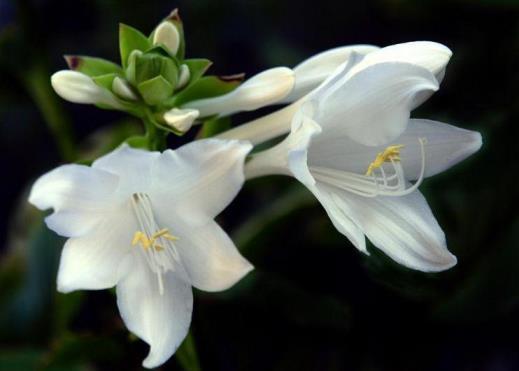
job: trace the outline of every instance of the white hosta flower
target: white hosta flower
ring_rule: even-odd
[[[194,109],[182,109],[174,108],[164,113],[163,117],[167,124],[177,130],[183,133],[188,131],[192,127],[193,123],[199,116],[199,111]]]
[[[435,43],[419,42],[393,46],[374,51],[364,56],[352,52],[347,63],[342,65],[317,88],[297,102],[280,111],[223,134],[223,138],[246,138],[256,143],[256,138],[269,139],[268,131],[279,135],[287,122],[291,122],[291,132],[284,141],[270,149],[255,155],[246,167],[247,178],[270,174],[293,175],[310,189],[323,205],[337,229],[349,238],[359,250],[366,252],[365,235],[390,257],[406,266],[424,271],[440,271],[453,266],[457,260],[447,249],[444,235],[423,197],[417,189],[424,177],[433,175],[448,168],[478,150],[481,144],[481,137],[478,133],[427,120],[410,120],[410,111],[426,99],[438,86],[437,76],[442,76],[451,51]]]
[[[424,271],[440,271],[455,266],[456,258],[447,250],[444,234],[434,217],[424,198],[417,189],[424,177],[433,175],[446,169],[464,159],[479,149],[481,145],[481,136],[477,133],[437,122],[425,120],[411,120],[406,130],[391,145],[375,146],[366,146],[350,139],[349,132],[342,127],[321,125],[312,119],[312,108],[305,104],[294,119],[291,132],[285,140],[276,146],[253,157],[246,167],[247,178],[271,174],[292,175],[304,184],[318,199],[326,210],[335,227],[349,239],[360,250],[367,253],[364,236],[368,237],[372,243],[396,261],[408,267]]]
[[[208,291],[218,291],[230,287],[252,269],[250,263],[241,256],[228,236],[215,222],[214,218],[235,196],[243,183],[243,161],[252,146],[244,142],[208,139],[190,143],[174,151],[168,150],[163,153],[142,151],[124,146],[95,161],[91,167],[80,165],[64,165],[42,176],[33,186],[29,201],[40,209],[54,208],[54,213],[46,218],[47,226],[59,234],[68,238],[63,250],[57,280],[58,290],[65,293],[79,289],[95,290],[116,287],[119,310],[127,328],[150,345],[150,352],[142,364],[149,368],[158,366],[166,361],[175,351],[188,332],[192,310],[192,286]]]
[[[53,74],[51,78],[51,84],[56,93],[65,100],[75,103],[86,104],[103,104],[118,109],[122,109],[121,105],[115,96],[107,90],[98,85],[88,76],[78,71],[62,70]]]
[[[293,90],[295,78],[293,71],[285,67],[277,67],[262,72],[250,78],[230,93],[213,98],[202,99],[190,102],[181,108],[185,108],[198,109],[202,118],[216,114],[220,116],[226,116],[239,111],[250,111],[279,102]]]

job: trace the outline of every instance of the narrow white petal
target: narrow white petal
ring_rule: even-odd
[[[375,64],[352,75],[349,71],[343,80],[337,82],[334,87],[320,96],[314,119],[323,127],[323,137],[345,135],[363,144],[372,146],[385,144],[399,136],[405,129],[409,120],[410,112],[418,102],[438,89],[438,84],[434,76],[426,69],[412,64],[395,62]]]
[[[411,119],[404,133],[390,144],[400,144],[404,145],[401,151],[401,162],[404,170],[404,174],[407,180],[414,180],[418,178],[421,166],[421,150],[418,138],[425,138],[425,176],[429,177],[441,172],[458,163],[477,151],[481,145],[481,135],[477,132],[463,129],[450,125],[430,120],[416,119]],[[309,152],[308,161],[311,166],[341,170],[358,174],[364,174],[370,164],[375,158],[378,153],[384,150],[387,146],[365,146],[350,139],[346,136],[337,135],[333,137],[329,136],[323,141],[320,136],[315,138]]]
[[[183,108],[190,108],[199,110],[201,117],[210,116],[216,114],[220,116],[224,116],[241,111],[250,111],[279,102],[291,92],[294,86],[295,79],[294,73],[291,69],[284,67],[277,67],[262,72],[250,78],[232,92],[225,95],[214,98],[203,99],[187,103]]]
[[[160,156],[160,152],[151,152],[139,149],[135,149],[124,144],[115,150],[104,156],[99,158],[92,164],[92,168],[99,169],[118,175],[121,180],[119,187],[119,191],[127,196],[135,192],[145,192],[149,187],[151,183],[151,169],[153,164]]]
[[[157,27],[154,33],[153,38],[153,44],[158,45],[163,44],[174,56],[177,53],[180,45],[180,36],[179,32],[175,26],[170,22],[164,21]]]
[[[195,227],[188,225],[180,225],[178,219],[172,219],[171,214],[165,215],[159,214],[158,218],[163,226],[167,226],[173,234],[179,238],[175,243],[181,259],[193,286],[203,291],[220,291],[231,287],[253,269],[252,265],[240,254],[230,238],[214,221],[209,221],[206,225]]]
[[[165,214],[169,211],[178,213],[185,220],[197,225],[203,225],[220,213],[234,198],[242,186],[244,180],[243,167],[245,158],[252,147],[249,143],[234,140],[206,139],[192,142],[185,145],[174,151],[170,150],[164,152],[157,161],[152,170],[152,178],[155,179],[153,191],[149,196],[160,201],[156,207],[164,209]]]
[[[174,108],[164,113],[163,117],[166,122],[166,124],[181,132],[186,132],[192,127],[193,123],[199,116],[199,111],[194,109],[182,109]]]
[[[309,93],[318,86],[342,64],[347,62],[352,52],[364,55],[379,49],[378,47],[370,45],[352,45],[350,46],[338,47],[323,52],[313,56],[299,64],[293,69],[295,74],[295,86],[291,93],[283,99],[284,103],[292,102],[300,98]]]
[[[426,272],[442,271],[450,268],[456,264],[456,257],[447,250],[445,236],[433,215],[424,197],[417,191],[402,197],[387,197],[381,196],[373,198],[366,198],[344,191],[337,191],[337,195],[346,206],[352,220],[361,227],[370,241],[395,261],[410,268]]]
[[[74,103],[87,104],[104,104],[120,109],[121,105],[117,100],[114,95],[105,89],[99,86],[88,76],[77,71],[63,70],[53,74],[51,78],[51,84],[56,93],[64,99]]]
[[[361,63],[354,67],[354,73],[377,63],[394,62],[400,62],[413,64],[428,69],[440,82],[444,75],[446,66],[452,55],[452,51],[444,45],[435,42],[425,41],[417,41],[387,46],[367,55]]]
[[[420,171],[420,147],[416,138],[426,138],[425,153],[425,176],[432,176],[444,171],[462,161],[479,150],[482,144],[481,134],[477,132],[464,129],[436,121],[421,119],[411,119],[407,129],[398,141],[405,145],[401,152],[402,164],[407,179],[412,180],[417,179]]]
[[[63,165],[41,176],[32,187],[29,198],[29,202],[42,210],[53,208],[55,213],[46,218],[47,225],[58,234],[68,237],[81,236],[90,230],[99,220],[100,213],[108,208],[112,195],[119,183],[119,178],[107,172],[81,165]]]
[[[95,290],[111,288],[116,285],[123,273],[120,263],[132,249],[131,242],[134,233],[137,229],[133,215],[128,207],[103,218],[96,226],[96,228],[84,236],[67,240],[62,252],[57,279],[58,291],[65,293],[77,290]]]
[[[124,322],[130,331],[149,344],[150,348],[149,354],[143,362],[143,366],[147,368],[158,367],[171,357],[187,334],[191,320],[193,301],[191,285],[179,278],[175,272],[169,270],[163,277],[164,293],[160,294],[157,278],[138,254],[131,254],[131,259],[125,259],[124,264],[128,273],[117,285],[116,291],[118,307]]]

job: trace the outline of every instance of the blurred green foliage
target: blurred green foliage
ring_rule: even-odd
[[[66,103],[53,94],[48,81],[51,72],[65,67],[61,54],[89,54],[117,61],[117,21],[148,31],[173,8],[179,6],[185,24],[187,56],[213,59],[212,74],[253,73],[274,65],[292,65],[314,53],[338,45],[362,43],[385,45],[403,41],[427,39],[442,42],[453,49],[454,55],[439,93],[414,115],[440,120],[483,132],[484,145],[480,153],[446,173],[425,181],[423,189],[460,262],[453,270],[439,274],[426,274],[401,268],[373,247],[369,258],[358,253],[348,241],[334,229],[321,208],[303,187],[286,178],[264,178],[248,183],[233,204],[218,219],[257,269],[232,289],[221,293],[196,293],[192,331],[178,352],[162,369],[205,370],[519,370],[519,194],[517,184],[518,130],[519,1],[462,0],[446,1],[376,0],[361,2],[320,1],[307,6],[295,1],[158,1],[154,2],[122,1],[0,0],[0,145],[5,178],[2,184],[2,256],[0,266],[0,370],[139,370],[147,346],[128,334],[118,315],[112,292],[55,293],[55,279],[62,240],[43,226],[42,215],[26,204],[26,190],[33,178],[64,161],[80,160],[86,163],[117,146],[125,137],[142,134],[138,122],[118,114]],[[208,136],[229,126],[228,120],[206,124],[199,136]],[[237,116],[235,124],[249,119],[250,113]],[[169,145],[178,146],[182,140],[174,139]]]

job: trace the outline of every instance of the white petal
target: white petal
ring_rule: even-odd
[[[191,320],[193,298],[191,286],[183,280],[178,278],[175,272],[169,271],[163,275],[164,293],[160,295],[156,276],[149,268],[143,259],[136,254],[130,254],[131,259],[126,259],[124,263],[128,270],[127,276],[120,281],[116,289],[118,306],[124,322],[130,331],[149,344],[150,348],[149,354],[143,362],[143,366],[147,368],[158,367],[171,357],[187,334]]]
[[[129,207],[109,216],[105,216],[103,220],[97,224],[95,229],[84,236],[67,240],[62,252],[57,279],[58,291],[65,293],[80,289],[92,290],[107,289],[116,285],[123,273],[121,263],[124,258],[132,249],[131,242],[133,233],[137,228],[132,211]]]
[[[203,225],[220,213],[234,198],[242,186],[244,180],[243,167],[245,158],[252,147],[249,143],[233,140],[206,139],[192,142],[185,145],[174,151],[170,150],[164,152],[157,161],[152,170],[152,178],[156,179],[151,196],[153,200],[161,200],[153,206],[162,210],[164,216],[169,212],[177,213],[185,220],[197,225]]]
[[[119,183],[118,177],[107,172],[81,165],[63,165],[41,176],[32,187],[29,198],[29,202],[42,210],[53,208],[55,212],[45,219],[49,228],[61,235],[66,237],[81,236],[90,230],[99,220],[100,212],[108,208],[113,194]]]
[[[385,144],[399,136],[406,128],[411,110],[416,107],[416,103],[423,100],[423,94],[428,95],[439,88],[435,78],[428,70],[411,64],[394,62],[375,64],[353,75],[347,73],[344,80],[338,82],[334,88],[320,96],[315,119],[323,128],[323,137],[345,135],[363,144],[372,146]]]
[[[353,68],[354,73],[377,63],[394,62],[401,62],[413,64],[427,69],[436,76],[437,80],[440,82],[444,75],[446,66],[452,55],[452,51],[444,45],[438,43],[427,41],[418,41],[392,45],[378,50],[366,56],[361,63]]]
[[[192,127],[193,123],[199,115],[199,111],[194,109],[182,109],[174,108],[164,113],[163,117],[166,122],[166,124],[183,133],[188,131]]]
[[[183,108],[190,108],[199,110],[201,117],[210,116],[216,114],[220,116],[225,116],[240,111],[250,111],[279,102],[291,92],[294,86],[295,78],[292,70],[285,67],[277,67],[262,72],[250,78],[232,92],[218,97],[199,100],[187,103]]]
[[[334,189],[324,184],[318,183],[313,190],[314,195],[315,195],[325,209],[333,224],[338,231],[347,237],[356,248],[366,254],[368,254],[363,230],[350,218],[351,212],[347,204],[342,201],[341,197],[337,195]]]
[[[213,220],[203,226],[195,227],[180,224],[167,215],[166,216],[158,215],[161,224],[168,227],[173,234],[179,238],[175,243],[181,258],[183,265],[187,272],[193,286],[203,291],[219,291],[227,289],[243,278],[253,267],[239,252],[230,238]]]
[[[294,101],[309,93],[318,86],[342,64],[347,62],[352,52],[364,55],[379,49],[378,47],[370,45],[353,45],[335,48],[323,52],[313,56],[299,64],[293,69],[295,74],[295,87],[288,96],[284,98],[282,102],[286,103]]]
[[[347,208],[344,212],[349,212],[353,221],[361,227],[368,238],[377,247],[383,251],[390,257],[404,266],[426,272],[434,272],[448,269],[456,264],[456,257],[447,250],[444,233],[434,217],[424,197],[417,191],[402,197],[393,197],[383,196],[368,198],[355,195],[345,191],[337,191],[338,196]]]
[[[418,178],[421,165],[421,150],[418,138],[425,138],[425,177],[432,176],[445,170],[463,160],[478,150],[482,144],[481,135],[477,132],[467,130],[435,121],[419,119],[411,119],[404,133],[390,144],[400,144],[404,145],[401,151],[401,161],[406,179],[413,180]],[[309,151],[308,161],[311,166],[315,166],[346,171],[361,174],[365,173],[369,165],[373,161],[378,153],[384,150],[386,146],[365,146],[354,141],[345,136],[336,135],[334,138],[330,137],[323,141],[320,137],[316,137]]]
[[[131,193],[140,192],[146,192],[150,186],[151,182],[151,169],[153,164],[160,156],[160,152],[151,152],[139,149],[135,149],[123,144],[117,149],[93,162],[92,168],[99,169],[118,175],[121,179],[119,187],[119,191],[124,197],[128,197]]]
[[[174,56],[177,53],[180,45],[180,34],[175,25],[168,21],[164,21],[157,27],[154,33],[153,38],[153,44],[156,45],[163,44]]]
[[[98,85],[88,76],[77,71],[63,70],[53,74],[51,78],[51,84],[56,93],[64,99],[74,103],[87,104],[105,104],[118,109],[122,108],[122,107],[113,94]]]

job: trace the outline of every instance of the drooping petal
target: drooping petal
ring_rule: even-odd
[[[427,69],[436,77],[438,81],[441,81],[445,73],[445,69],[452,55],[452,51],[444,45],[435,42],[425,41],[419,41],[415,42],[410,42],[392,45],[382,48],[366,56],[358,65],[354,67],[352,72],[355,73],[374,64],[390,62],[400,62],[413,64]]]
[[[363,230],[350,218],[351,212],[347,205],[343,203],[340,197],[336,193],[334,189],[324,184],[319,183],[312,189],[314,194],[326,211],[336,229],[348,238],[353,245],[359,250],[366,254],[368,254]]]
[[[104,217],[105,218],[97,224],[96,228],[84,236],[67,240],[62,252],[57,279],[58,291],[65,293],[80,289],[93,290],[106,289],[115,286],[124,273],[124,267],[120,264],[132,248],[131,243],[132,237],[137,228],[134,218],[130,209],[127,207]]]
[[[201,118],[217,114],[220,116],[226,116],[238,111],[250,111],[279,102],[291,92],[294,86],[295,78],[292,70],[285,67],[277,67],[262,72],[250,78],[232,92],[221,96],[193,101],[181,107],[199,110]]]
[[[419,138],[425,138],[426,142],[424,147],[425,159],[425,177],[432,176],[445,170],[463,160],[478,150],[481,145],[481,135],[477,132],[463,129],[435,121],[419,119],[411,119],[404,133],[391,143],[395,145],[401,144],[405,147],[401,148],[401,161],[406,179],[411,180],[417,179],[420,173],[421,163],[421,148]],[[365,146],[354,141],[345,136],[338,135],[333,138],[329,137],[325,142],[320,137],[316,137],[309,151],[308,162],[312,166],[341,170],[358,174],[364,174],[370,164],[375,158],[378,153],[383,151],[386,146]]]
[[[234,198],[240,189],[244,181],[243,166],[245,158],[252,146],[247,142],[232,140],[206,139],[192,142],[181,147],[174,151],[169,150],[164,152],[156,162],[152,169],[153,185],[153,191],[150,195],[154,203],[154,207],[164,215],[175,213],[195,225],[203,225],[220,213]]]
[[[119,187],[119,191],[125,197],[129,196],[129,193],[146,192],[150,186],[151,180],[151,169],[153,164],[160,156],[160,152],[151,152],[132,148],[124,144],[115,150],[93,162],[92,168],[96,169],[100,169],[120,176],[121,181]]]
[[[399,197],[381,196],[370,198],[355,195],[349,192],[337,190],[337,196],[341,202],[338,206],[344,205],[348,208],[343,211],[348,212],[353,221],[360,227],[371,242],[395,261],[410,268],[426,272],[434,272],[448,269],[456,264],[456,257],[447,250],[445,236],[433,215],[424,197],[417,191],[405,196]]]
[[[378,47],[370,45],[352,45],[348,46],[334,48],[315,55],[297,65],[293,70],[295,74],[295,84],[294,88],[290,94],[281,101],[284,103],[292,102],[307,94],[318,86],[342,64],[347,62],[352,52],[364,55],[379,49]]]
[[[164,293],[160,295],[157,277],[149,268],[144,260],[136,254],[131,254],[123,263],[128,273],[118,284],[116,288],[118,307],[124,322],[130,331],[149,344],[150,348],[149,354],[143,362],[143,366],[147,368],[158,367],[171,357],[187,334],[191,320],[193,301],[191,285],[178,277],[174,271],[169,271],[163,275]]]
[[[61,235],[67,237],[77,237],[86,233],[100,221],[101,211],[109,207],[112,195],[119,183],[119,179],[116,175],[100,170],[81,165],[71,165],[61,166],[41,176],[32,187],[29,198],[29,202],[42,210],[53,208],[55,212],[46,218],[46,222],[49,228]]]
[[[197,227],[179,224],[179,220],[174,220],[168,215],[158,215],[162,225],[170,227],[171,232],[179,238],[175,243],[183,265],[194,287],[206,291],[220,291],[231,287],[253,269],[252,265],[240,254],[230,238],[214,221],[210,221],[205,225]]]
[[[372,65],[352,75],[348,71],[344,78],[337,82],[335,87],[330,89],[319,97],[318,106],[314,119],[323,127],[323,138],[345,135],[360,143],[372,146],[384,144],[396,138],[405,130],[410,116],[410,112],[423,97],[438,89],[438,84],[434,76],[426,69],[412,64],[395,62],[396,63],[383,63]]]

